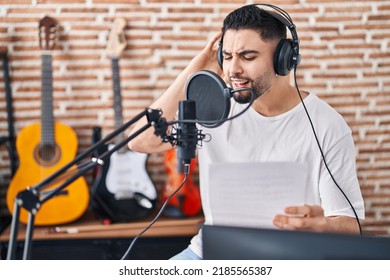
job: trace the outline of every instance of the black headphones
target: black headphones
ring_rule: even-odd
[[[278,20],[284,24],[290,31],[292,35],[292,39],[281,39],[277,46],[275,50],[273,61],[274,69],[276,74],[283,76],[287,75],[290,71],[290,70],[299,65],[301,58],[299,51],[299,41],[295,26],[291,18],[288,13],[279,7],[274,5],[268,4],[250,4],[256,6],[265,6],[273,9],[279,13],[263,10],[264,11]],[[223,65],[223,55],[222,51],[223,45],[223,36],[219,42],[218,56],[217,59],[221,69]]]

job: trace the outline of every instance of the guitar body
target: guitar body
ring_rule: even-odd
[[[155,186],[146,170],[146,167],[148,155],[134,152],[129,150],[121,152],[116,152],[111,155],[108,161],[106,160],[104,165],[100,168],[93,187],[93,196],[95,203],[95,208],[99,214],[109,219],[113,222],[120,222],[129,221],[145,217],[155,206],[157,199],[157,191]],[[108,148],[109,150],[114,146],[111,144]]]
[[[54,126],[55,148],[42,146],[40,134],[41,132],[41,124],[36,124],[30,125],[21,130],[16,141],[16,146],[19,156],[20,164],[10,184],[7,195],[7,205],[11,214],[14,210],[13,206],[15,198],[19,192],[26,189],[26,187],[35,185],[75,158],[78,146],[77,137],[73,129],[61,123],[55,122]],[[66,188],[58,195],[47,201],[39,210],[35,218],[35,225],[52,225],[68,223],[77,219],[86,211],[89,201],[89,190],[86,182],[84,178],[80,177]],[[20,222],[27,223],[28,219],[28,212],[22,208],[20,218]],[[45,191],[52,189],[60,185],[61,181],[56,183],[48,187]]]
[[[111,155],[110,160],[110,165],[107,173],[106,182],[107,190],[116,195],[118,199],[129,197],[132,197],[134,193],[139,193],[152,200],[156,200],[157,194],[155,187],[146,170],[148,154],[138,153],[128,150],[123,151],[125,152],[116,152]],[[111,144],[109,148],[110,150],[113,146]]]
[[[183,217],[194,216],[201,213],[201,200],[199,187],[193,180],[191,176],[189,176],[186,182],[180,190],[169,202],[164,212],[165,216],[176,217]],[[177,153],[176,149],[169,149],[164,155],[165,163],[165,167],[168,175],[168,179],[163,192],[163,200],[167,199],[180,185],[184,179],[184,174],[178,171],[177,157]],[[190,162],[191,175],[196,170],[197,164],[196,158]]]

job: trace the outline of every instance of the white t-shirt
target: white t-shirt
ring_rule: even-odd
[[[350,205],[332,180],[325,166],[308,118],[301,103],[289,111],[275,117],[264,117],[251,108],[239,117],[216,128],[210,128],[200,127],[203,133],[211,134],[211,141],[203,143],[202,147],[198,149],[199,161],[200,188],[204,215],[206,224],[213,224],[213,218],[210,211],[209,196],[208,176],[208,166],[213,163],[238,162],[266,162],[285,161],[305,163],[309,166],[307,204],[321,205],[325,212],[325,216],[342,215],[355,217]],[[364,204],[356,172],[356,162],[354,145],[350,129],[340,114],[312,93],[303,99],[311,118],[328,166],[333,176],[354,207],[360,219],[364,219]],[[190,248],[198,255],[202,256],[201,232],[191,240]],[[247,104],[239,104],[233,101],[231,105],[230,115],[235,115],[244,110]]]

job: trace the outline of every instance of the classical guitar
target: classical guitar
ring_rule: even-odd
[[[41,97],[41,123],[34,124],[27,126],[21,130],[16,140],[16,146],[19,156],[19,166],[11,181],[7,194],[7,205],[12,214],[14,201],[19,192],[40,182],[72,160],[76,155],[78,147],[78,140],[75,131],[70,127],[54,120],[53,105],[52,78],[52,59],[51,52],[54,48],[57,37],[58,29],[58,24],[54,19],[46,16],[39,21],[39,41],[42,52],[41,56],[42,60]],[[44,203],[36,215],[35,220],[35,225],[53,225],[71,222],[81,217],[88,207],[89,201],[89,191],[88,186],[84,178],[80,177],[71,184],[56,196]],[[44,192],[48,193],[57,187],[67,179],[67,175],[65,174],[56,182],[44,189]],[[28,213],[26,210],[22,209],[20,217],[20,222],[27,223]]]
[[[189,176],[186,182],[180,190],[168,203],[164,211],[164,215],[172,217],[185,217],[194,216],[201,213],[201,201],[199,187],[195,182],[192,176]],[[184,173],[178,170],[177,149],[169,149],[164,155],[165,168],[168,175],[168,179],[162,193],[162,197],[164,200],[170,196],[180,185],[184,178]],[[191,174],[197,174],[197,157],[191,161],[190,166]]]
[[[157,190],[147,171],[146,165],[148,158],[148,154],[138,153],[130,150],[125,146],[114,153],[109,157],[99,171],[92,190],[93,200],[95,209],[98,213],[114,222],[121,221],[128,221],[144,217],[154,209],[157,198]],[[115,129],[123,125],[122,102],[120,80],[119,58],[126,45],[124,30],[126,24],[125,20],[120,17],[113,21],[113,25],[106,50],[108,55],[111,59],[114,101],[113,103],[115,120]],[[112,147],[124,140],[126,136],[122,133],[115,137],[114,142],[108,145],[108,149],[112,149]]]

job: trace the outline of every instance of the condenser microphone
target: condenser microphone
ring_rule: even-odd
[[[187,100],[194,100],[196,104],[196,118],[202,126],[212,128],[220,126],[227,118],[229,114],[231,105],[230,99],[234,94],[235,92],[244,91],[249,91],[250,93],[248,99],[243,102],[236,100],[240,103],[248,103],[253,100],[253,89],[245,88],[234,90],[228,87],[221,77],[217,74],[211,71],[205,70],[201,70],[192,75],[187,82],[185,90]]]
[[[196,157],[196,149],[198,141],[198,130],[195,123],[196,117],[196,104],[194,100],[183,100],[179,102],[178,113],[177,139],[177,152],[178,166],[178,170],[181,171],[183,165],[190,164],[192,159]]]

